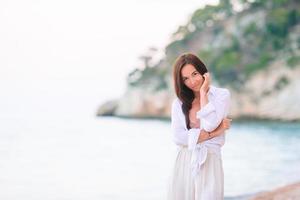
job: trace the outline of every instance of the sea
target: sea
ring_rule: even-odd
[[[0,97],[0,200],[125,200],[165,200],[166,196],[168,183],[176,157],[177,148],[172,139],[169,120],[151,119],[131,119],[112,117],[97,117],[96,113],[100,105],[110,99],[117,98],[109,88],[90,80],[36,80],[26,81],[2,81]],[[226,142],[222,150],[225,183],[224,188],[226,200],[239,200],[246,199],[260,192],[267,191],[288,184],[300,181],[300,124],[268,121],[241,121],[233,119],[232,128],[226,132]]]

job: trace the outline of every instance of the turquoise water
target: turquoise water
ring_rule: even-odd
[[[172,141],[169,121],[124,119],[108,117],[104,118],[95,117],[96,109],[103,93],[97,93],[97,88],[94,83],[70,82],[54,82],[47,84],[41,85],[36,84],[12,86],[1,93],[0,136],[0,199],[16,200],[51,199],[70,199],[74,200],[85,199],[105,199],[109,200],[118,199],[158,199],[165,199],[168,178],[171,172],[176,153],[176,148]],[[225,195],[227,200],[242,199],[258,192],[271,189],[300,180],[300,123],[259,122],[233,122],[233,127],[227,132],[226,143],[222,150],[225,176]]]

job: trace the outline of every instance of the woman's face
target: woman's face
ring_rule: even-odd
[[[196,92],[200,91],[200,87],[202,86],[204,79],[202,75],[197,71],[193,65],[189,64],[188,64],[184,66],[181,71],[181,76],[184,83],[188,88],[195,92]]]

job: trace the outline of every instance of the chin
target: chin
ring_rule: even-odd
[[[196,92],[200,90],[200,86],[198,87],[196,87],[192,89],[195,93]]]

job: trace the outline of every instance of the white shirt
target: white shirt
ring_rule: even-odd
[[[177,98],[173,101],[172,105],[171,118],[171,126],[173,135],[173,139],[176,144],[182,146],[187,146],[192,152],[192,157],[191,161],[192,167],[192,175],[195,176],[206,159],[207,153],[208,148],[221,156],[221,148],[225,142],[225,137],[224,133],[219,136],[213,138],[202,142],[197,145],[198,138],[202,129],[206,131],[210,132],[216,129],[224,118],[228,115],[230,99],[230,93],[228,89],[211,86],[208,92],[208,103],[201,109],[196,113],[196,117],[200,120],[200,128],[192,128],[188,130],[187,128],[184,114],[182,110],[182,102]]]

